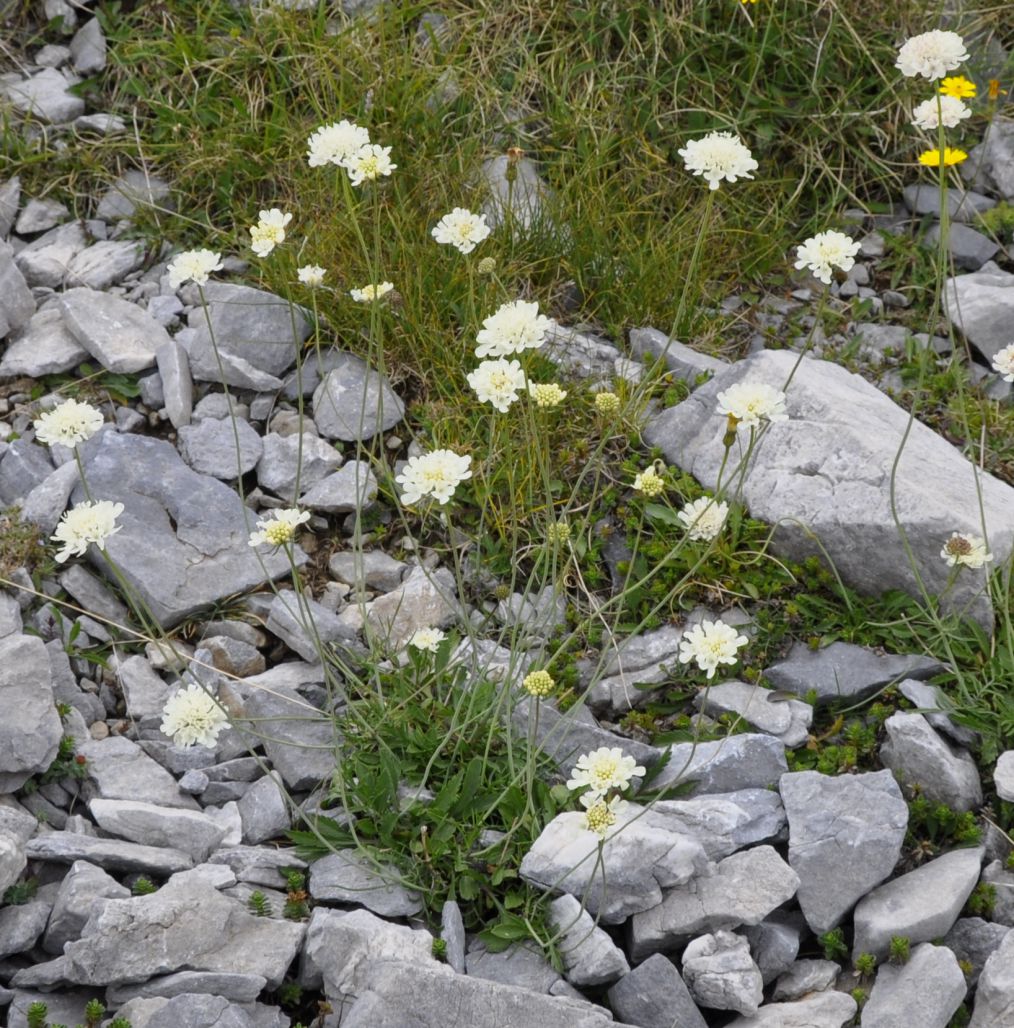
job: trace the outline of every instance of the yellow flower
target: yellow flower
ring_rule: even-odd
[[[552,693],[556,685],[555,681],[546,670],[537,670],[527,675],[523,680],[523,688],[531,695],[540,698],[545,698]]]
[[[988,83],[988,99],[991,101],[996,101],[1000,95],[1006,95],[1007,91],[1000,88],[1000,80],[996,79],[990,79]]]
[[[741,0],[741,3],[745,4],[749,2],[750,3],[757,3],[757,0]]]
[[[961,149],[945,147],[941,161],[941,152],[937,149],[930,149],[919,155],[919,163],[928,167],[939,167],[941,163],[945,166],[957,165],[967,159],[968,154]]]
[[[976,84],[963,76],[959,75],[944,78],[941,82],[939,90],[941,94],[959,99],[976,97],[977,89]]]

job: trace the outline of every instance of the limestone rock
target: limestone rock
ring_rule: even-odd
[[[65,325],[77,342],[107,370],[123,373],[133,373],[155,365],[155,349],[170,342],[166,330],[138,306],[110,294],[89,288],[75,288],[63,293],[59,302]]]
[[[657,954],[650,957],[619,980],[608,992],[609,1003],[615,1015],[630,1023],[646,1028],[672,1028],[677,1025],[681,1028],[706,1028],[706,1022],[697,1007],[675,965],[667,957]]]
[[[457,598],[457,589],[452,573],[446,569],[429,570],[417,566],[397,588],[373,601],[367,615],[367,626],[393,650],[401,649],[419,628],[445,626],[460,613],[460,607]]]
[[[919,1025],[923,1028],[946,1028],[963,1000],[967,989],[965,978],[953,953],[945,947],[923,943],[912,948],[909,960],[900,967],[886,962],[878,969],[876,979],[862,1014],[863,1028],[892,1028],[900,1024]]]
[[[997,950],[987,960],[979,980],[973,1012],[968,1028],[1004,1028],[1014,1023],[1014,930],[1010,930]]]
[[[691,994],[697,1003],[711,1009],[732,1010],[745,1014],[755,1013],[763,1000],[763,987],[760,973],[750,956],[749,948],[745,939],[725,930],[712,934],[702,935],[687,946],[682,957],[683,975]]]
[[[311,863],[308,887],[311,896],[318,901],[336,901],[347,904],[359,904],[379,915],[390,918],[410,916],[422,910],[422,903],[418,894],[408,890],[399,883],[396,868],[373,861],[354,849],[330,854]]]
[[[990,365],[998,351],[1010,343],[1010,321],[1014,314],[1014,274],[992,267],[952,277],[946,281],[942,301],[944,312],[955,329],[960,331]],[[987,519],[990,536],[991,551],[994,545],[993,524]],[[981,523],[976,532],[981,535]]]
[[[215,419],[207,418],[195,424],[180,427],[178,434],[178,446],[182,459],[198,473],[227,481],[233,481],[253,469],[262,456],[263,448],[260,436],[244,419]],[[237,456],[237,439],[239,452]]]
[[[157,805],[147,802],[94,798],[89,803],[89,809],[98,826],[113,836],[145,845],[178,848],[189,854],[196,864],[204,861],[223,839],[226,830],[204,813]]]
[[[401,421],[404,415],[404,404],[384,377],[367,365],[365,361],[351,354],[342,353],[336,356],[341,360],[324,377],[313,393],[313,416],[321,435],[327,438],[350,442],[370,438],[393,427]]]
[[[69,83],[59,71],[53,68],[44,68],[32,77],[19,81],[0,84],[0,92],[16,111],[22,114],[29,114],[44,122],[55,124],[66,124],[85,112],[85,103],[83,99],[69,92]]]
[[[603,930],[594,923],[592,917],[573,896],[566,894],[551,902],[548,919],[554,930],[561,933],[558,943],[567,980],[577,987],[607,985],[628,973],[630,968],[623,953]]]
[[[764,1004],[754,1015],[737,1018],[728,1024],[725,1028],[844,1028],[852,1023],[857,1009],[857,1004],[851,996],[840,992],[830,991],[815,994],[795,1002]]]

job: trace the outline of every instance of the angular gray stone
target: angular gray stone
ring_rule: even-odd
[[[990,131],[983,142],[971,149],[968,160],[961,165],[960,170],[966,181],[977,189],[995,194],[1009,202],[1014,201],[1014,119],[1003,117],[995,117],[991,120]]]
[[[243,843],[250,845],[255,845],[280,836],[292,826],[292,820],[280,774],[272,772],[253,783],[237,803],[242,823]]]
[[[313,416],[321,435],[327,438],[350,442],[372,438],[379,432],[386,431],[401,421],[404,415],[404,404],[384,377],[355,355],[342,353],[342,362],[326,373],[313,395]]]
[[[189,347],[190,366],[194,379],[219,383],[222,377],[215,351],[216,346],[220,357],[234,359],[226,364],[226,383],[242,388],[248,386],[248,382],[234,374],[234,369],[251,369],[276,380],[277,388],[281,386],[280,377],[294,364],[296,351],[310,333],[310,324],[301,309],[274,294],[243,285],[211,281],[203,288],[208,307],[196,306],[188,316],[188,325],[196,333]]]
[[[19,376],[40,377],[69,370],[88,359],[89,355],[67,330],[58,307],[52,304],[37,312],[23,328],[12,336],[0,362],[0,378]],[[0,254],[0,296],[4,295],[3,273],[2,268],[3,258]],[[3,335],[3,317],[0,315],[0,335]]]
[[[886,720],[885,727],[888,737],[880,748],[880,757],[883,764],[894,772],[901,784],[914,789],[933,803],[942,803],[960,812],[978,809],[984,800],[976,764],[968,753],[951,745],[937,734],[922,714],[898,711]]]
[[[97,290],[104,290],[121,281],[130,273],[143,266],[145,254],[144,244],[139,241],[125,240],[100,240],[76,254],[69,263],[65,278],[66,284],[71,287],[79,286]]]
[[[495,230],[508,223],[515,230],[526,234],[533,231],[553,231],[553,222],[546,206],[552,202],[552,192],[540,175],[534,162],[524,156],[513,164],[514,182],[508,179],[509,160],[506,154],[486,159],[482,164],[481,175],[489,195],[480,208],[490,228]]]
[[[639,960],[650,954],[676,948],[688,937],[719,930],[757,924],[775,909],[793,897],[799,885],[799,878],[771,846],[758,846],[729,856],[689,882],[666,893],[660,905],[633,915],[630,931],[630,951],[632,959]]]
[[[1010,930],[1010,926],[986,921],[978,917],[959,919],[943,939],[943,944],[954,953],[959,962],[967,962],[971,970],[966,972],[968,986],[974,989],[987,959],[1001,944]]]
[[[656,360],[662,356],[668,369],[678,377],[689,383],[692,388],[696,387],[698,376],[715,374],[727,368],[728,362],[697,351],[655,328],[645,327],[629,330],[629,341],[632,353],[642,358],[646,356]]]
[[[21,271],[15,263],[6,244],[0,243],[0,338],[28,324],[35,311],[35,302]],[[12,374],[4,369],[3,374]]]
[[[58,955],[62,954],[67,943],[80,938],[82,931],[90,916],[102,908],[108,900],[129,898],[131,892],[99,867],[84,860],[74,862],[60,884],[59,891],[46,930],[42,946],[47,953]]]
[[[128,716],[137,720],[161,715],[166,702],[174,690],[154,670],[144,656],[134,655],[119,660],[115,666],[116,680],[123,694]]]
[[[529,940],[513,943],[503,950],[495,952],[488,950],[481,940],[474,940],[466,956],[466,973],[473,978],[521,988],[537,993],[548,994],[560,981],[560,976],[540,949]]]
[[[802,357],[790,351],[765,351],[732,365],[681,403],[652,418],[645,431],[645,441],[661,448],[665,457],[713,489],[723,464],[725,419],[716,414],[717,394],[737,383],[766,384],[780,391],[795,368],[787,400],[788,421],[773,424],[755,447],[742,496],[752,515],[777,526],[772,543],[773,551],[794,561],[820,554],[817,539],[845,583],[864,593],[879,594],[894,587],[921,596],[907,552],[912,554],[922,583],[930,592],[941,593],[947,585],[950,570],[938,554],[953,531],[980,534],[985,521],[997,567],[1007,559],[1014,543],[1014,528],[1006,512],[1014,506],[1014,488],[981,471],[933,430],[915,421],[874,386],[836,364]],[[951,609],[963,609],[991,630],[992,612],[984,587],[986,572],[964,569],[946,596]],[[890,507],[893,469],[895,513],[906,538],[904,545]],[[903,436],[906,445],[896,466],[896,458]]]
[[[695,782],[694,794],[724,793],[776,785],[787,769],[784,746],[780,740],[768,735],[743,733],[708,742],[673,744],[669,762],[652,782],[652,787],[659,790],[690,781]]]
[[[57,577],[62,588],[82,607],[90,612],[93,617],[100,617],[121,625],[128,617],[128,610],[117,597],[93,574],[80,564],[72,564]]]
[[[252,1003],[263,990],[267,981],[262,975],[246,973],[195,971],[179,971],[140,983],[108,986],[105,997],[107,1006],[114,1008],[135,998],[163,997],[168,998],[183,994],[210,994],[237,1003]]]
[[[66,221],[69,216],[69,211],[63,204],[53,200],[33,198],[27,201],[17,218],[15,230],[18,235],[24,236],[44,232]]]
[[[94,798],[88,803],[89,810],[99,827],[112,836],[151,846],[174,847],[190,855],[195,863],[203,862],[221,842],[226,830],[212,819],[203,813],[158,805],[141,801]]]
[[[257,479],[261,488],[291,502],[294,498],[297,468],[300,468],[299,481],[300,491],[310,489],[341,465],[341,457],[333,445],[315,435],[304,432],[301,438],[297,435],[282,435],[272,432],[263,437],[263,452],[257,467]]]
[[[972,1016],[968,1028],[1007,1028],[1014,1023],[1014,930],[1010,930],[1001,944],[987,960],[979,979]]]
[[[798,955],[801,939],[806,928],[805,922],[800,915],[787,915],[783,912],[777,911],[757,925],[746,927],[738,932],[748,939],[753,957],[761,972],[764,983],[768,985],[792,966]]]
[[[152,206],[167,210],[173,209],[170,200],[170,189],[166,182],[143,171],[131,169],[113,183],[99,201],[95,213],[97,219],[111,222],[132,217],[138,208]]]
[[[796,960],[777,980],[772,996],[775,1001],[793,1001],[815,991],[823,991],[832,987],[842,969],[840,965],[831,960]]]
[[[779,688],[789,690],[803,696],[812,691],[816,693],[817,704],[840,700],[854,700],[866,698],[890,683],[902,678],[929,677],[944,670],[940,662],[920,655],[877,654],[861,646],[838,641],[818,650],[813,650],[803,642],[794,644],[787,658],[765,669],[764,677],[767,682]]]
[[[65,325],[78,343],[108,370],[123,373],[133,373],[155,365],[155,349],[171,341],[165,329],[138,306],[110,294],[87,288],[70,289],[62,295],[59,302]]]
[[[25,438],[19,438],[9,445],[0,460],[0,499],[9,506],[18,503],[51,474],[53,469],[47,450]]]
[[[942,937],[952,928],[965,902],[978,882],[983,851],[980,847],[951,851],[873,890],[858,903],[854,916],[855,932],[852,957],[869,952],[881,960],[888,954],[891,936],[906,936],[912,946]]]
[[[106,432],[86,460],[86,475],[93,495],[124,503],[125,511],[118,517],[119,532],[107,541],[108,552],[132,587],[163,627],[170,627],[198,609],[289,572],[289,561],[282,552],[255,553],[248,540],[257,520],[227,485],[189,469],[171,444],[152,438]],[[101,553],[93,546],[88,554],[94,563],[106,570]],[[306,558],[297,547],[296,560],[301,564]],[[75,503],[85,498],[75,492]]]
[[[765,1004],[752,1016],[739,1017],[727,1024],[726,1028],[843,1028],[852,1024],[857,1008],[856,1002],[851,996],[840,992],[830,991],[816,994],[795,1002]]]
[[[226,481],[232,481],[252,470],[260,459],[263,451],[260,437],[247,421],[237,418],[234,422],[228,419],[203,419],[197,423],[181,427],[178,432],[178,447],[183,460],[199,474],[211,476]],[[237,437],[238,435],[239,455],[237,459]]]
[[[75,221],[59,226],[33,241],[18,252],[14,260],[29,286],[43,286],[58,288],[62,286],[69,265],[74,256],[88,246],[89,239],[81,223]]]
[[[946,192],[946,202],[951,219],[955,221],[974,224],[977,220],[977,215],[996,206],[997,201],[980,193],[953,188],[948,188]],[[903,189],[903,199],[907,208],[915,214],[922,215],[931,214],[939,218],[941,208],[940,199],[940,190],[937,185],[923,184],[910,184]]]
[[[73,125],[76,131],[87,133],[92,132],[102,136],[110,136],[124,133],[128,130],[126,122],[118,116],[106,113],[97,113],[89,115],[83,115],[74,120]]]
[[[20,516],[22,521],[36,525],[48,536],[52,533],[65,510],[71,493],[80,481],[80,475],[75,463],[71,462],[60,466],[27,494],[21,507]]]
[[[695,938],[685,949],[682,956],[683,977],[692,996],[697,1003],[710,1009],[731,1010],[745,1014],[755,1013],[763,999],[763,986],[760,972],[752,960],[747,940],[725,930]]]
[[[965,747],[975,747],[978,743],[978,735],[970,729],[954,721],[947,712],[953,708],[947,701],[946,694],[937,687],[914,679],[908,679],[899,684],[899,690],[905,698],[915,705],[931,726],[939,732]]]
[[[405,646],[418,629],[426,627],[444,627],[461,613],[453,574],[446,568],[430,570],[420,566],[413,569],[398,587],[374,600],[367,611],[366,628],[393,650],[398,650]]]
[[[924,943],[913,948],[909,960],[900,966],[886,963],[880,967],[862,1014],[863,1028],[890,1028],[902,1024],[918,1025],[922,1028],[946,1028],[964,999],[967,988],[964,976],[953,953],[945,947]]]
[[[998,351],[1010,343],[1010,322],[1014,315],[1014,274],[994,267],[949,278],[946,282],[942,300],[943,310],[953,327],[963,335],[990,364]],[[987,527],[993,532],[992,523],[987,519]],[[991,535],[990,542],[992,552],[994,540]],[[976,532],[981,535],[981,523]],[[1003,559],[993,553],[997,560]]]
[[[557,944],[563,964],[565,977],[573,985],[579,987],[597,986],[611,983],[630,972],[630,967],[623,953],[603,930],[595,924],[591,916],[573,896],[564,893],[549,905],[548,922],[556,933],[560,933]]]
[[[986,885],[993,885],[995,892],[995,899],[990,916],[992,921],[1009,926],[1014,926],[1014,871],[1005,870],[1005,863],[998,860],[993,860],[982,871],[981,882]]]
[[[608,990],[608,1001],[615,1015],[624,1021],[646,1028],[706,1028],[706,1022],[697,1007],[675,965],[663,955],[655,954],[634,968]]]
[[[899,858],[908,825],[908,808],[890,771],[833,777],[809,771],[784,774],[778,786],[789,823],[789,864],[801,878],[797,899],[807,921],[815,933],[823,933],[838,925],[855,903],[891,874]]]
[[[1000,251],[1000,245],[991,238],[967,225],[955,222],[950,225],[948,236],[948,250],[956,266],[969,271],[977,271]],[[929,227],[923,238],[923,244],[935,249],[939,247],[941,229],[939,224]]]
[[[364,585],[369,588],[387,592],[399,587],[407,565],[400,561],[396,560],[380,550],[362,552],[339,551],[332,555],[328,564],[328,569],[332,577],[336,580],[354,587]]]
[[[443,906],[441,914],[441,938],[445,944],[445,961],[457,973],[464,974],[466,970],[465,963],[465,948],[466,936],[460,908],[455,900],[447,900]]]
[[[694,698],[695,706],[704,713],[714,717],[726,713],[736,714],[751,727],[779,738],[786,746],[792,748],[806,741],[813,714],[810,704],[797,700],[773,699],[774,693],[770,690],[735,679],[709,686]]]
[[[18,211],[21,195],[21,182],[19,176],[14,175],[3,183],[0,187],[0,239],[5,239],[10,231]]]
[[[1014,801],[1014,750],[1008,750],[1000,755],[994,768],[993,777],[998,796],[1002,799],[1008,801]]]
[[[91,75],[103,70],[106,63],[106,42],[99,19],[93,17],[81,27],[72,38],[69,45],[73,64],[75,71],[82,75]]]
[[[412,916],[423,908],[419,894],[406,889],[398,880],[398,873],[395,868],[372,860],[354,849],[330,854],[311,863],[308,886],[311,896],[318,901],[336,901],[341,903],[361,905],[381,916],[390,918]]]
[[[67,990],[39,992],[20,989],[15,989],[10,1007],[7,1011],[7,1028],[28,1028],[27,1010],[34,1002],[44,1002],[47,1006],[47,1023],[55,1024],[76,1025],[83,1023],[85,1019],[85,1005],[96,996],[93,990]]]
[[[184,993],[160,1001],[161,1005],[143,1020],[143,1028],[178,1028],[182,1025],[192,1028],[255,1028],[254,1024],[243,1007],[229,1002],[226,998],[205,993]],[[136,1024],[138,1018],[134,1015],[130,1023]]]
[[[192,810],[200,809],[192,798],[181,793],[173,776],[150,757],[135,743],[123,736],[113,736],[100,740],[91,739],[78,743],[77,752],[86,758],[87,778],[81,790],[87,801],[95,798],[129,800],[139,800],[164,806]]]
[[[193,866],[193,861],[185,852],[174,848],[149,846],[108,839],[102,839],[65,831],[58,831],[34,837],[25,845],[28,859],[60,863],[72,863],[83,860],[103,868],[120,871],[139,872],[150,875],[166,876]]]
[[[631,803],[618,815],[615,827],[602,846],[599,864],[599,837],[584,827],[584,814],[576,812],[566,812],[558,815],[546,826],[522,861],[519,871],[523,879],[544,889],[569,893],[584,901],[588,910],[604,924],[615,924],[640,911],[648,911],[662,902],[663,890],[683,885],[706,868],[708,862],[701,844],[693,838],[673,832],[663,818],[656,818],[651,810]]]
[[[0,639],[0,794],[13,792],[22,786],[32,775],[46,770],[56,757],[63,729],[54,701],[51,665],[43,640],[35,636],[13,634]]]
[[[32,948],[45,930],[52,907],[51,903],[41,899],[34,899],[22,904],[6,906],[0,909],[0,959],[21,953]]]
[[[299,499],[299,507],[330,514],[348,513],[370,506],[376,498],[378,489],[377,483],[369,464],[364,461],[350,461],[342,466],[340,470],[328,475],[310,488]]]
[[[355,631],[342,621],[334,613],[312,599],[299,599],[292,590],[284,590],[277,593],[271,601],[265,626],[267,630],[277,636],[308,662],[315,663],[321,661],[317,645],[322,645],[326,648],[331,645],[346,653],[363,651]]]
[[[16,82],[0,82],[0,92],[18,113],[31,115],[39,120],[53,124],[66,124],[85,112],[85,101],[68,91],[69,83],[60,72],[53,68],[44,68],[32,77]]]

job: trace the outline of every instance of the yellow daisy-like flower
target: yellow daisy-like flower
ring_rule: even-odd
[[[757,0],[741,0],[741,3],[745,4],[748,3],[756,3],[759,1]]]
[[[957,148],[945,147],[943,154],[937,149],[930,149],[919,155],[919,163],[928,167],[939,167],[941,163],[945,166],[957,165],[967,159],[968,155],[965,151]]]
[[[959,75],[944,78],[940,83],[939,92],[944,95],[962,99],[976,97],[977,89],[975,83],[963,76]]]

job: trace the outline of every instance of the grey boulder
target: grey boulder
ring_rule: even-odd
[[[989,364],[997,352],[1009,344],[1011,320],[1014,316],[1014,273],[1003,271],[994,265],[989,268],[950,278],[946,281],[942,300],[944,311],[952,326],[968,340]],[[992,528],[991,522],[987,520],[987,527]]]
[[[986,134],[985,140],[970,151],[968,160],[960,168],[963,177],[977,189],[994,193],[1009,202],[1014,201],[1014,118],[996,117],[991,120],[990,132]]]
[[[682,956],[683,976],[691,994],[698,1004],[710,1009],[731,1010],[744,1014],[755,1013],[763,1000],[763,985],[760,972],[751,957],[747,940],[725,930],[695,938],[685,949]]]
[[[327,372],[313,394],[313,416],[321,435],[327,438],[350,442],[369,439],[399,423],[404,415],[404,405],[385,377],[369,367],[362,359],[351,354],[343,353],[334,357],[341,362]]]
[[[922,1028],[946,1028],[963,1000],[967,989],[965,978],[954,954],[946,947],[923,943],[911,949],[910,960],[899,966],[886,963],[878,969],[876,979],[862,1013],[862,1028],[890,1028],[902,1024],[918,1025]]]
[[[26,325],[35,313],[35,301],[22,273],[14,261],[9,248],[6,244],[0,243],[0,338]],[[0,364],[0,373],[5,374],[17,373],[4,370]],[[7,353],[3,358],[7,362]]]
[[[58,306],[48,305],[33,315],[27,325],[13,335],[0,361],[0,377],[27,376],[36,377],[63,372],[71,369],[88,359],[89,354],[67,330]],[[0,254],[0,296],[4,295],[2,259]],[[0,335],[3,335],[4,317],[0,313]],[[7,296],[14,296],[13,287],[8,284]],[[0,301],[1,312],[5,301]]]
[[[1014,929],[1012,929],[992,955],[987,960],[979,980],[973,1012],[968,1028],[1007,1028],[1014,1023]]]
[[[91,288],[74,288],[62,294],[59,303],[65,325],[77,342],[107,370],[123,373],[133,373],[154,366],[156,349],[169,342],[169,335],[144,309],[117,297]]]
[[[263,445],[257,432],[243,419],[220,419],[206,418],[197,423],[180,427],[178,434],[178,444],[180,455],[186,463],[198,473],[226,481],[232,481],[252,470],[263,454]]]
[[[308,886],[311,896],[318,901],[328,901],[362,905],[378,915],[390,918],[411,916],[423,909],[420,895],[407,889],[398,881],[399,876],[395,868],[372,859],[356,850],[344,850],[330,854],[311,863]]]
[[[764,1004],[754,1015],[740,1017],[728,1023],[727,1028],[842,1028],[853,1023],[857,1008],[856,1001],[849,995],[834,990],[811,995],[794,1002]]]
[[[560,936],[557,942],[567,980],[573,985],[580,987],[608,984],[628,973],[630,968],[624,955],[604,930],[596,925],[591,916],[573,896],[565,894],[553,901],[549,906],[548,922]]]
[[[646,1028],[672,1028],[677,1025],[681,1028],[706,1028],[706,1022],[697,1007],[675,965],[663,955],[656,954],[641,963],[609,989],[608,1000],[615,1015],[627,1022]]]
[[[52,124],[66,124],[85,112],[85,101],[68,91],[70,84],[58,70],[46,67],[32,77],[20,81],[0,83],[0,92],[16,111],[22,114],[29,114],[44,122]]]

